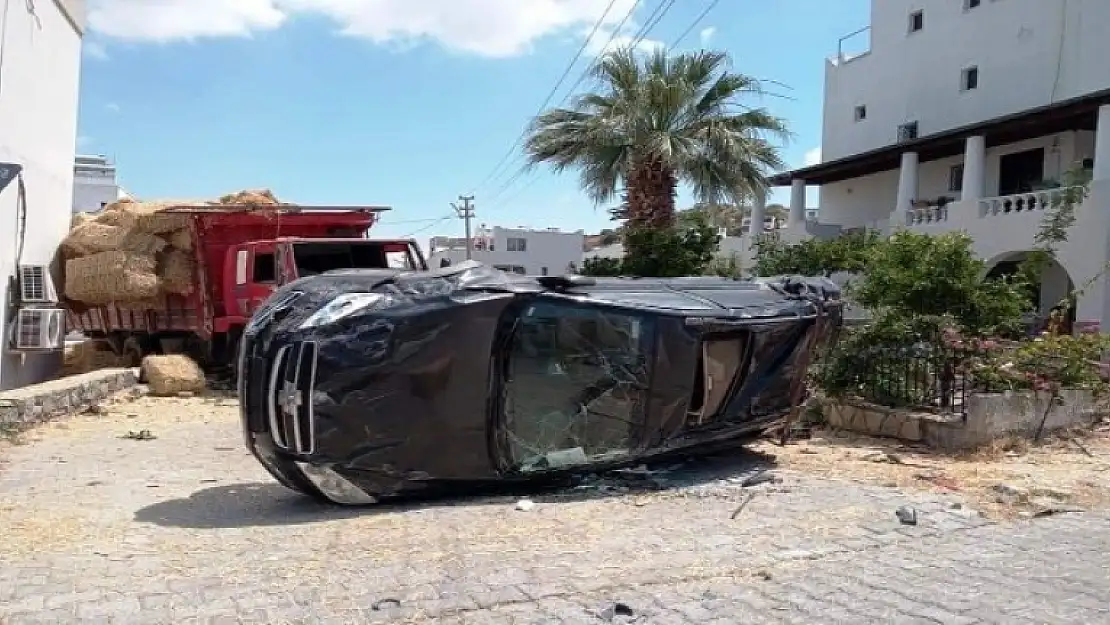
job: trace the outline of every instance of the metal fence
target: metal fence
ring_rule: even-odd
[[[817,384],[831,393],[856,397],[875,404],[896,408],[914,408],[936,412],[966,416],[967,400],[975,385],[967,372],[972,353],[966,350],[949,346],[942,341],[927,340],[910,345],[874,345],[866,346],[838,344],[827,351],[815,365],[814,370]]]

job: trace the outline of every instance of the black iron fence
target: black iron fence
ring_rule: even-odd
[[[967,399],[977,387],[968,372],[973,355],[970,350],[948,344],[942,340],[925,340],[910,344],[864,344],[849,339],[831,346],[813,366],[813,375],[818,386],[833,396],[848,396],[888,407],[917,409],[966,416]]]

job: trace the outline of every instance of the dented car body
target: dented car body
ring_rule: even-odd
[[[279,289],[252,317],[241,342],[238,379],[243,428],[248,448],[281,484],[317,498],[343,504],[371,503],[382,498],[438,487],[533,479],[615,467],[673,452],[695,452],[708,445],[755,435],[783,420],[797,403],[809,355],[839,327],[842,309],[837,286],[824,279],[777,278],[747,281],[707,277],[667,279],[640,278],[524,277],[471,262],[432,271],[351,270],[304,278]]]

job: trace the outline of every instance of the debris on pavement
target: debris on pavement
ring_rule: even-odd
[[[374,602],[371,606],[371,609],[375,611],[380,611],[400,607],[401,601],[395,598],[384,598]]]
[[[736,519],[743,510],[755,497],[755,493],[748,493],[747,495],[729,517],[733,520]]]
[[[748,488],[767,483],[777,483],[781,482],[781,478],[768,471],[762,471],[745,479],[741,483],[741,487]]]
[[[618,617],[631,618],[635,616],[634,610],[626,604],[621,602],[616,602],[599,609],[595,612],[597,617],[607,622],[613,622]]]
[[[917,525],[918,519],[917,510],[910,506],[900,506],[895,512],[898,519],[903,525]]]
[[[141,441],[146,441],[153,440],[157,438],[150,430],[145,429],[137,432],[134,431],[130,431],[125,435],[120,438]]]
[[[529,499],[525,498],[519,500],[516,504],[516,510],[526,512],[531,510],[535,508],[535,503]]]

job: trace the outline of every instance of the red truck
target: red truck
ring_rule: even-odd
[[[194,287],[190,296],[169,296],[163,308],[137,308],[115,305],[88,307],[76,302],[66,302],[68,331],[76,330],[105,345],[134,365],[147,353],[188,353],[208,368],[233,367],[239,336],[253,312],[278,287],[302,277],[336,269],[361,268],[399,268],[427,270],[426,260],[413,239],[380,240],[367,238],[367,233],[385,207],[314,207],[281,205],[263,210],[223,205],[172,208],[168,212],[186,214],[195,264]]]

